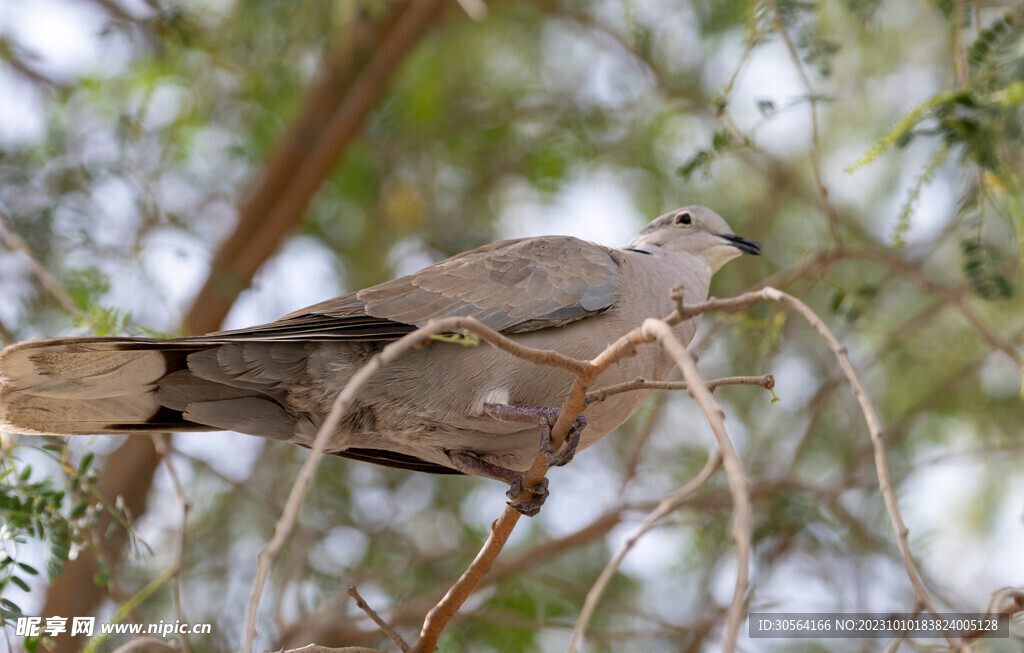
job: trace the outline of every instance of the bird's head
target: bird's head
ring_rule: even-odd
[[[718,271],[726,262],[743,254],[761,255],[762,247],[759,242],[735,235],[724,219],[706,207],[698,206],[689,206],[674,210],[659,217],[648,224],[630,244],[628,248],[649,251],[659,250],[666,253],[685,252],[701,258],[707,262],[713,273]]]

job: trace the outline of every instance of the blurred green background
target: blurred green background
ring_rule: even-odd
[[[1021,394],[1024,232],[1024,8],[1012,1],[597,0],[362,2],[351,0],[0,0],[0,336],[6,341],[70,334],[172,334],[247,326],[500,238],[565,233],[611,245],[624,245],[648,220],[676,206],[703,203],[726,218],[736,233],[764,242],[765,256],[733,263],[716,277],[711,293],[725,297],[769,282],[806,300],[847,347],[882,418],[898,498],[928,590],[943,610],[982,611],[998,588],[1024,586],[1024,405]],[[148,438],[51,440],[5,434],[0,457],[0,647],[78,650],[85,638],[39,642],[14,635],[18,614],[95,615],[104,623],[135,596],[127,622],[211,622],[213,634],[189,637],[191,651],[237,648],[255,566],[306,452],[290,445],[219,432],[176,436],[167,447],[190,507],[184,527],[181,501]],[[755,386],[717,390],[754,497],[753,611],[910,611],[915,600],[881,499],[865,422],[832,354],[803,321],[771,304],[736,315],[707,315],[694,343],[705,377],[775,373],[779,403]],[[442,478],[325,459],[262,602],[259,645],[270,650],[307,644],[385,646],[385,639],[344,593],[350,584],[410,639],[429,608],[472,559],[505,501],[503,486],[478,479]],[[521,521],[490,582],[466,604],[442,638],[441,651],[564,651],[585,595],[606,562],[658,500],[696,475],[714,445],[707,424],[688,395],[659,396],[615,434],[550,475],[552,496],[539,517]],[[722,474],[639,544],[617,575],[588,632],[587,651],[717,651],[735,576],[729,492]],[[882,651],[885,640],[821,640],[798,650]],[[793,642],[746,639],[741,650],[797,650]],[[26,251],[52,275],[66,298],[39,282]],[[986,642],[976,650],[1021,650],[1013,639]],[[111,638],[95,650],[112,650],[126,639]]]

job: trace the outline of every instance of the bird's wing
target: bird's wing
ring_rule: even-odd
[[[432,319],[457,316],[472,317],[498,331],[513,333],[560,326],[608,309],[614,302],[621,271],[613,250],[569,237],[552,236],[499,242],[464,253],[408,276],[360,291],[356,295],[365,305],[366,314],[406,324],[422,325]]]
[[[503,241],[471,250],[428,267],[416,273],[297,311],[267,325],[201,336],[205,339],[254,340],[393,340],[434,319],[457,316],[474,318],[500,332],[517,333],[564,325],[608,309],[614,303],[620,277],[620,261],[615,250],[570,237],[554,236]]]

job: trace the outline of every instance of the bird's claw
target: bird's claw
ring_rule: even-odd
[[[573,460],[580,441],[582,432],[587,423],[584,415],[579,415],[574,423],[571,430],[557,452],[553,451],[551,440],[551,432],[549,428],[544,431],[540,450],[551,459],[547,464],[548,467],[564,466]]]
[[[507,504],[522,514],[531,517],[539,513],[541,507],[545,502],[549,495],[548,484],[548,478],[543,478],[535,487],[524,488],[522,483],[523,479],[523,474],[518,472],[506,495],[511,500]],[[516,501],[516,498],[524,491],[530,494],[532,498],[521,501]]]

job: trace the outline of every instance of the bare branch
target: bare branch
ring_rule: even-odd
[[[1024,589],[1007,587],[994,592],[986,609],[987,614],[1004,614],[1009,617],[1019,613],[1024,612]]]
[[[761,292],[767,299],[779,302],[797,311],[819,334],[828,344],[837,358],[860,406],[868,427],[873,449],[880,490],[893,527],[898,537],[898,544],[906,571],[913,587],[916,599],[922,607],[935,615],[937,611],[924,585],[909,547],[909,531],[903,521],[891,482],[880,421],[868,395],[850,361],[845,348],[841,345],[821,319],[805,304],[793,296],[773,288],[765,288]],[[963,646],[955,638],[947,637],[947,641],[957,651]]]
[[[991,330],[981,319],[968,304],[965,296],[930,279],[918,268],[900,258],[879,250],[868,248],[843,251],[842,258],[850,259],[863,259],[883,264],[926,291],[935,295],[945,302],[957,308],[967,322],[994,348],[1004,352],[1019,366],[1024,366],[1024,358],[1018,348]]]
[[[835,208],[830,199],[828,189],[823,180],[819,126],[817,114],[817,103],[814,89],[792,40],[776,0],[768,0],[774,26],[785,44],[793,64],[799,75],[807,93],[810,106],[812,139],[810,149],[811,165],[814,177],[826,216],[829,232],[836,249],[842,249],[843,245],[839,228],[838,216]]]
[[[13,343],[17,340],[14,335],[3,322],[4,321],[0,320],[0,343],[3,347]]]
[[[69,313],[77,317],[83,317],[83,312],[63,288],[60,283],[53,275],[35,256],[27,245],[20,237],[15,230],[5,207],[0,204],[0,224],[3,228],[4,234],[4,242],[9,249],[20,253],[27,259],[36,277],[46,289],[63,307]]]
[[[367,614],[377,625],[399,648],[403,653],[407,653],[411,650],[409,646],[399,634],[371,607],[368,604],[359,593],[355,586],[351,586],[347,590],[348,595],[354,599],[357,606]]]
[[[297,649],[290,649],[281,653],[386,653],[379,649],[364,647],[325,647],[314,644],[310,644]]]
[[[610,396],[636,390],[687,390],[689,385],[685,382],[657,381],[649,381],[643,378],[638,378],[632,381],[617,384],[589,392],[585,396],[586,405],[603,401]],[[774,388],[775,382],[772,374],[757,376],[741,376],[727,377],[707,381],[706,385],[708,390],[713,393],[718,387],[730,385],[757,385],[769,390]]]
[[[576,375],[551,434],[552,449],[558,451],[576,418],[584,410],[586,389],[605,370],[619,360],[635,355],[637,345],[653,341],[655,337],[638,328],[621,337],[588,363],[567,359],[554,352],[537,352],[533,355],[540,363],[571,369]],[[491,534],[472,563],[439,603],[427,615],[415,651],[422,653],[432,652],[444,628],[493,564],[518,521],[520,514],[510,505],[492,525]],[[544,478],[550,457],[540,452],[523,478],[523,490],[514,501],[521,501],[528,498],[528,490],[536,485]],[[683,320],[676,318],[673,324]],[[527,360],[527,356],[518,356]]]
[[[431,323],[393,343],[361,368],[338,397],[316,438],[310,455],[300,473],[272,539],[260,554],[256,581],[247,618],[246,637],[250,651],[259,601],[271,565],[297,521],[298,510],[327,441],[361,386],[379,369],[414,347],[427,345],[433,335],[459,331],[474,334],[494,346],[524,360],[572,371],[576,377],[552,433],[553,446],[559,447],[569,427],[584,406],[587,387],[614,362],[635,354],[636,346],[658,340],[682,369],[690,390],[710,422],[720,448],[734,506],[733,536],[737,546],[738,570],[734,596],[728,612],[725,648],[733,651],[744,612],[749,571],[751,510],[749,494],[743,470],[706,383],[701,377],[692,356],[673,335],[669,326],[711,310],[740,311],[762,301],[777,301],[799,312],[826,341],[837,357],[860,405],[870,432],[881,493],[898,537],[898,546],[917,598],[929,612],[936,612],[909,550],[907,530],[899,512],[887,467],[879,419],[842,346],[810,308],[797,299],[770,286],[738,297],[708,300],[691,306],[682,306],[680,293],[674,293],[679,306],[664,321],[649,319],[641,326],[613,343],[590,362],[578,361],[550,351],[535,350],[522,346],[469,318],[449,318]],[[469,567],[427,615],[414,651],[423,653],[434,650],[441,632],[492,566],[519,519],[519,513],[508,507],[493,525],[490,536]],[[524,487],[531,487],[545,475],[547,456],[540,453],[524,479]],[[960,648],[960,642],[950,639],[951,646]]]
[[[707,301],[686,307],[680,305],[672,316],[683,319],[711,310],[734,311],[743,310],[761,301],[775,301],[795,310],[821,335],[837,358],[860,406],[869,430],[880,490],[893,527],[898,537],[898,545],[904,565],[917,599],[926,610],[934,614],[936,609],[924,585],[909,547],[909,532],[903,521],[892,485],[886,457],[880,421],[874,408],[850,361],[845,348],[841,345],[821,319],[805,304],[793,296],[771,287],[767,287],[736,297],[724,299],[711,298]],[[958,651],[963,645],[954,638],[947,638],[953,648]],[[728,472],[728,459],[725,466]],[[675,292],[677,298],[682,296]]]
[[[751,551],[752,518],[749,491],[740,460],[724,426],[723,415],[711,396],[691,354],[677,339],[666,322],[649,318],[643,323],[642,331],[656,336],[658,341],[672,357],[691,386],[690,390],[712,428],[718,445],[727,478],[733,505],[732,535],[736,544],[737,574],[733,598],[728,611],[723,651],[734,651],[744,616],[749,577],[749,566]]]
[[[250,282],[257,269],[273,254],[284,236],[299,222],[315,194],[363,125],[367,116],[386,89],[392,76],[439,14],[440,0],[426,0],[402,5],[380,39],[366,39],[362,33],[351,35],[350,41],[370,55],[365,65],[354,71],[348,65],[360,58],[341,51],[342,64],[329,60],[327,73],[310,96],[310,104],[304,108],[302,116],[277,146],[261,175],[253,179],[253,185],[239,200],[239,222],[231,237],[222,244],[212,263],[212,269],[188,316],[189,332],[204,333],[217,328],[237,296]]]
[[[182,602],[181,577],[184,567],[183,563],[187,522],[191,506],[188,501],[168,450],[169,434],[152,434],[151,438],[171,481],[172,487],[182,513],[181,522],[177,532],[174,556],[172,565],[173,581],[173,592],[176,616],[179,621],[188,622],[183,613]],[[192,649],[191,641],[187,633],[182,632],[181,639],[185,653],[191,653]]]
[[[590,621],[612,578],[626,556],[644,534],[648,532],[656,523],[675,510],[708,481],[721,464],[721,454],[716,450],[709,457],[700,473],[688,483],[663,499],[652,513],[648,515],[637,530],[623,545],[619,552],[607,564],[587,594],[584,604],[573,631],[573,635],[569,649],[570,653],[578,651]]]

